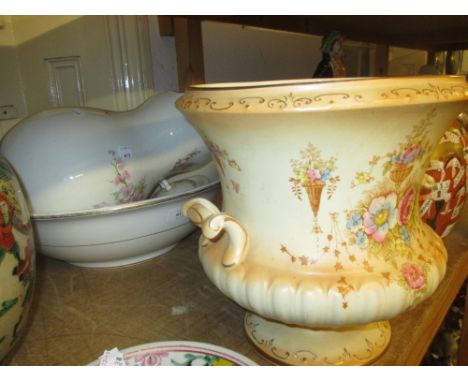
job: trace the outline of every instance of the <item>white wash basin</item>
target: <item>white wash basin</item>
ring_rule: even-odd
[[[218,175],[214,165],[210,162],[201,168],[188,173],[175,176],[166,181],[173,187],[168,191],[163,189],[153,198],[136,202],[101,208],[63,214],[31,215],[36,234],[36,242],[39,253],[83,267],[113,267],[127,265],[147,260],[170,251],[176,244],[196,228],[181,212],[181,205],[192,197],[203,197],[213,201],[220,190]]]

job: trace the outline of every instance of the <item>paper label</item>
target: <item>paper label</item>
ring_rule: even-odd
[[[118,154],[119,158],[123,160],[127,160],[131,159],[132,155],[132,150],[131,146],[118,146]]]
[[[99,362],[99,366],[126,366],[125,359],[124,361],[123,353],[118,350],[117,348],[113,348],[112,350],[105,350],[102,356],[100,357]]]
[[[170,209],[167,214],[167,220],[170,221],[174,221],[178,223],[184,221],[188,221],[188,218],[182,213],[181,208],[177,208],[173,209]]]

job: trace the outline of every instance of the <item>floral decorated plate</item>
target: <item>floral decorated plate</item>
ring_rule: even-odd
[[[167,342],[157,342],[145,344],[127,348],[122,351],[126,366],[256,366],[256,363],[242,355],[231,350],[218,346],[212,344],[196,342],[190,342],[171,341]],[[99,365],[99,359],[91,363],[90,366],[95,366]]]

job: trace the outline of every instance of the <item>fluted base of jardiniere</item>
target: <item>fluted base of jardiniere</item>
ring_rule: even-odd
[[[351,266],[359,261],[355,259],[341,267],[311,264],[303,264],[297,259],[288,266],[275,262],[259,262],[260,254],[267,255],[262,245],[255,244],[242,224],[235,218],[219,211],[216,206],[203,198],[195,198],[184,204],[182,211],[197,225],[202,228],[198,253],[205,272],[210,280],[226,295],[248,311],[246,326],[247,332],[255,344],[272,357],[283,363],[294,364],[366,364],[371,362],[385,350],[390,337],[388,320],[413,307],[431,295],[443,277],[446,267],[447,253],[442,241],[428,225],[415,220],[412,234],[411,248],[404,251],[371,252],[368,259],[362,261],[362,269]],[[285,247],[282,251],[285,255],[294,256]],[[390,261],[377,261],[381,257]]]
[[[311,329],[298,326],[288,325],[276,321],[268,320],[251,313],[247,313],[244,322],[246,333],[255,346],[270,357],[281,363],[298,366],[355,365],[364,365],[369,364],[379,357],[385,350],[390,342],[391,330],[389,322],[385,321],[347,328],[331,329]]]

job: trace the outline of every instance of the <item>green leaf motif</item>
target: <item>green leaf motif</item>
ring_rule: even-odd
[[[206,366],[210,366],[212,363],[218,359],[219,358],[215,356],[205,355],[196,355],[188,353],[183,356],[187,360],[184,362],[178,362],[174,360],[171,360],[171,363],[176,366],[190,366],[194,360],[202,360]]]
[[[393,166],[391,161],[389,161],[385,163],[383,167],[383,175],[385,175],[390,171]]]
[[[18,298],[14,298],[14,299],[4,301],[1,305],[0,310],[0,317],[1,317],[9,311],[12,307],[18,303]]]

